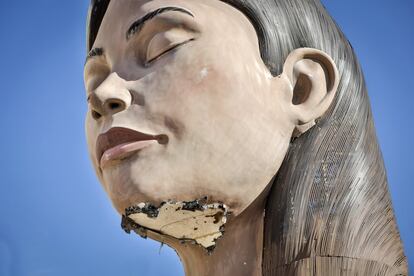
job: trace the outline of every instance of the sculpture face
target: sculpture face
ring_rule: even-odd
[[[236,215],[246,208],[265,188],[278,169],[286,153],[295,123],[290,82],[285,77],[272,77],[260,56],[258,41],[254,28],[246,17],[236,9],[218,0],[198,1],[149,1],[123,0],[110,3],[93,48],[98,48],[85,64],[85,84],[89,100],[89,111],[86,118],[86,131],[90,155],[99,178],[117,210],[121,213],[130,205],[142,202],[150,202],[155,205],[167,200],[188,201],[208,196],[208,202],[223,202]],[[141,18],[149,19],[139,28],[134,22]],[[152,17],[144,16],[161,8],[165,8]]]

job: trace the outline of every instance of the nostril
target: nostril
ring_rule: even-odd
[[[114,99],[110,99],[105,103],[106,109],[107,111],[111,113],[123,111],[121,110],[125,109],[125,104],[122,100]]]
[[[91,113],[92,117],[96,120],[97,120],[102,117],[102,115],[96,111],[94,110],[92,110]]]
[[[120,106],[120,103],[113,102],[109,104],[109,107],[112,111],[113,110],[120,108],[121,104]]]

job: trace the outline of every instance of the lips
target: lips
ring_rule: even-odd
[[[130,156],[136,152],[153,144],[166,144],[169,138],[165,135],[151,135],[139,132],[131,129],[119,127],[114,127],[105,133],[98,136],[96,147],[96,155],[101,168],[103,168],[114,161],[126,158]]]

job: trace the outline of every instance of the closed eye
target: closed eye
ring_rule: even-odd
[[[186,31],[182,29],[171,29],[171,30],[157,34],[152,38],[148,44],[146,52],[144,65],[149,66],[156,60],[168,53],[181,46],[189,42],[194,40],[194,33]]]
[[[194,40],[195,39],[190,39],[186,41],[172,46],[166,50],[164,51],[152,58],[146,60],[145,65],[146,67],[151,65],[151,63],[152,63],[163,56],[164,55],[173,50],[174,50],[187,43]]]

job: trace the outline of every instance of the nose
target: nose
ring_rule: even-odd
[[[130,106],[132,98],[131,94],[124,84],[126,82],[115,73],[110,74],[96,89],[92,91],[88,97],[88,101],[91,107],[92,116],[95,120],[99,119],[104,116],[110,116],[122,111],[126,109]]]

